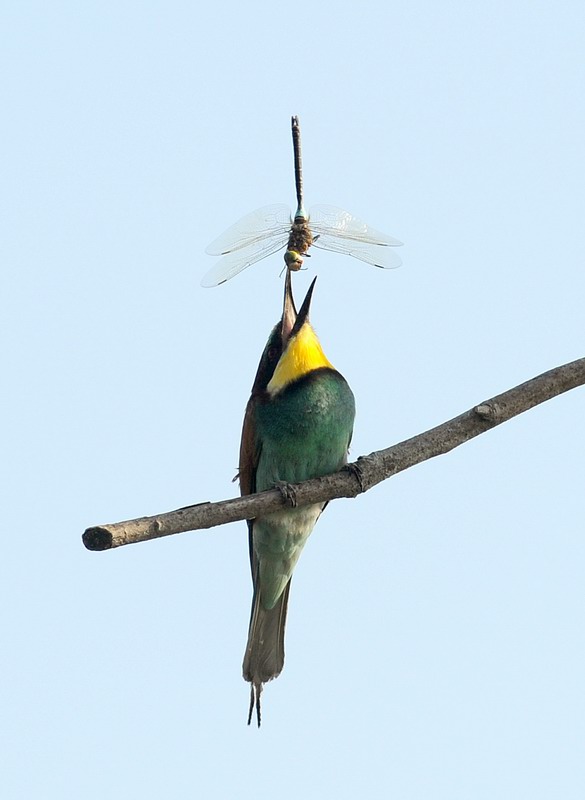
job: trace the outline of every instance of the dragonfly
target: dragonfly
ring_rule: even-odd
[[[301,268],[305,257],[310,255],[307,251],[311,247],[348,255],[377,267],[386,269],[399,267],[403,262],[393,248],[402,245],[401,241],[377,230],[349,212],[331,205],[315,205],[307,212],[304,207],[300,127],[298,116],[292,116],[291,121],[293,145],[297,209],[293,216],[287,204],[275,204],[263,207],[245,216],[229,228],[206,248],[206,254],[222,257],[206,274],[200,284],[204,287],[214,287],[226,282],[251,265],[284,248],[285,267],[294,272]]]

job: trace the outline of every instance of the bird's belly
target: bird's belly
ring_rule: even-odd
[[[261,597],[264,608],[273,608],[291,576],[303,548],[323,508],[323,503],[294,509],[288,509],[274,513],[258,519],[254,522],[253,535],[254,549],[259,560]]]

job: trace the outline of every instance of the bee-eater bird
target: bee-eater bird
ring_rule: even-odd
[[[240,451],[239,474],[241,494],[245,495],[279,486],[285,491],[287,485],[335,472],[345,464],[352,434],[355,411],[354,396],[347,382],[328,360],[309,321],[309,311],[315,280],[311,284],[298,315],[292,294],[291,275],[287,269],[282,318],[272,331],[262,355],[245,413]],[[254,592],[248,638],[243,664],[243,678],[252,684],[248,725],[255,707],[258,726],[261,722],[260,697],[264,683],[278,676],[284,665],[284,635],[291,576],[303,547],[327,503],[319,503],[302,507],[292,507],[248,521],[250,558]]]

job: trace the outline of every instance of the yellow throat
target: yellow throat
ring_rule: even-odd
[[[288,342],[285,350],[280,358],[273,375],[267,387],[268,394],[273,395],[279,392],[290,383],[310,372],[323,367],[334,368],[325,355],[315,332],[309,323],[305,322],[296,335]]]

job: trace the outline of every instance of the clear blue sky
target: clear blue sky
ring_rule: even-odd
[[[402,269],[386,272],[317,250],[295,285],[299,296],[318,273],[312,318],[326,353],[354,389],[358,408],[352,458],[407,438],[551,367],[584,356],[585,16],[582,2],[250,3],[133,2],[7,2],[0,20],[2,343],[4,384],[2,489],[0,795],[8,800],[203,798],[396,798],[400,800],[575,799],[585,797],[585,535],[583,519],[583,390],[560,397],[442,457],[414,468],[355,500],[331,503],[303,554],[292,585],[285,672],[265,689],[263,729],[245,727],[249,689],[240,676],[251,594],[244,523],[97,554],[84,551],[80,537],[86,527],[232,496],[243,410],[264,343],[280,312],[280,253],[213,291],[198,286],[212,261],[203,248],[241,215],[267,203],[294,202],[289,116],[302,120],[306,202],[339,204],[405,242]]]

